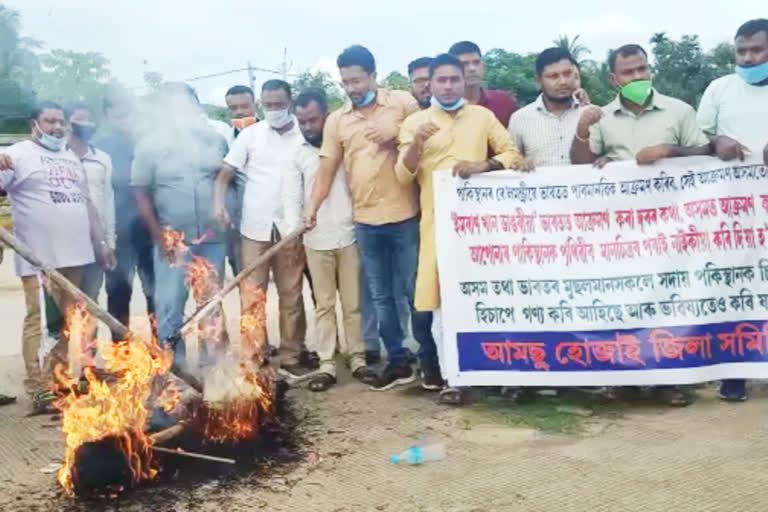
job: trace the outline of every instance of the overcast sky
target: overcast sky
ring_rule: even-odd
[[[143,71],[159,71],[166,80],[178,80],[245,67],[248,61],[261,68],[280,69],[286,47],[291,74],[310,69],[334,70],[335,58],[344,47],[357,43],[365,45],[374,53],[381,78],[394,69],[405,73],[407,64],[412,58],[444,52],[455,41],[467,39],[475,41],[484,50],[496,47],[523,53],[545,49],[558,34],[581,35],[581,42],[593,50],[595,59],[603,59],[608,49],[630,41],[645,44],[654,32],[665,31],[674,38],[684,34],[699,34],[706,49],[731,38],[738,26],[748,19],[768,16],[765,0],[733,0],[714,8],[704,1],[643,0],[639,1],[601,0],[548,1],[474,0],[467,2],[415,0],[358,1],[234,0],[0,0],[21,13],[23,34],[43,41],[47,47],[101,52],[110,60],[112,73],[127,86],[141,86]],[[231,85],[248,82],[245,72],[191,82],[205,103],[223,104],[223,92]],[[274,76],[263,72],[256,75],[257,84]]]

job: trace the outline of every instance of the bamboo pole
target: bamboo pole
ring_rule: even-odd
[[[185,320],[175,336],[185,334],[222,302],[225,296],[232,292],[246,278],[259,267],[265,264],[283,248],[288,242],[296,239],[302,235],[307,229],[302,227],[289,234],[273,245],[241,271],[234,279],[225,285],[222,289],[209,299],[201,306],[189,317]]]
[[[40,269],[45,276],[69,295],[84,303],[88,311],[122,339],[130,341],[132,334],[129,329],[107,311],[102,308],[86,294],[55,269],[43,263],[32,251],[28,246],[16,238],[11,232],[0,226],[0,240],[11,248],[19,255],[35,267]],[[198,391],[202,393],[202,385],[196,378],[175,367],[175,376],[182,380]]]
[[[0,226],[0,240],[9,246],[18,254],[36,268],[39,268],[47,278],[61,288],[66,293],[83,302],[90,313],[105,324],[110,330],[118,335],[122,339],[128,339],[130,335],[129,329],[101,307],[60,273],[56,270],[45,264],[34,254],[28,246],[19,240],[7,230]]]
[[[148,435],[154,444],[166,442],[177,437],[182,434],[185,428],[185,425],[179,423],[165,429]]]
[[[175,449],[164,448],[156,446],[150,447],[154,451],[175,455],[206,460],[215,462],[219,462],[231,464],[236,464],[235,459],[216,457],[199,453],[186,451],[179,448]]]

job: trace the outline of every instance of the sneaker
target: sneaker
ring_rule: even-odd
[[[720,384],[718,396],[721,400],[732,402],[743,402],[747,400],[746,381],[741,379],[735,380],[723,380]]]
[[[386,391],[397,386],[410,384],[416,380],[416,376],[412,368],[408,365],[402,366],[396,366],[388,365],[378,378],[375,383],[371,385],[370,389],[374,391]]]
[[[428,369],[426,370],[422,370],[420,375],[421,377],[421,387],[428,391],[440,391],[444,386],[444,382],[440,374],[439,369]]]

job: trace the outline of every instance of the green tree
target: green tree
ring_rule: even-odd
[[[26,117],[36,98],[34,91],[34,77],[39,71],[39,62],[34,50],[40,47],[38,41],[20,36],[20,20],[18,12],[0,4],[0,131],[26,131]]]
[[[397,71],[393,71],[388,74],[380,84],[380,86],[391,89],[398,90],[409,90],[410,86],[410,82],[409,78],[405,76],[401,73]]]
[[[339,86],[327,72],[311,72],[307,71],[299,75],[292,84],[293,92],[297,95],[303,90],[310,87],[319,88],[325,91],[327,96],[329,108],[331,111],[340,107],[344,102],[344,96],[343,92]]]
[[[592,103],[596,105],[603,106],[613,100],[616,95],[616,91],[610,86],[609,75],[608,56],[601,64],[593,60],[585,60],[580,63],[580,73],[582,86],[589,95]]]
[[[103,97],[109,87],[118,85],[112,78],[108,67],[110,62],[99,52],[78,52],[67,50],[55,49],[40,57],[42,68],[35,81],[37,88],[38,97],[59,102],[66,104],[74,101],[86,103],[96,117],[100,116]]]
[[[569,51],[571,55],[577,62],[581,63],[586,55],[590,55],[591,51],[585,46],[579,43],[580,35],[576,35],[572,39],[565,35],[561,35],[556,39],[552,41],[554,45]]]
[[[538,96],[539,92],[534,79],[534,67],[536,54],[522,55],[497,48],[489,50],[484,56],[485,70],[485,81],[488,88],[504,90],[514,94],[522,105],[530,103]]]
[[[660,92],[680,99],[696,107],[704,91],[711,81],[724,75],[732,72],[735,59],[732,45],[725,43],[719,45],[711,51],[706,53],[702,50],[698,37],[694,35],[683,35],[679,41],[675,41],[667,37],[664,31],[653,35],[650,40],[654,59],[653,71],[654,85]]]
[[[143,80],[146,87],[150,93],[158,91],[164,82],[163,76],[161,73],[154,71],[143,72]]]

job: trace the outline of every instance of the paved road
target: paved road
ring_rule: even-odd
[[[83,505],[60,495],[51,475],[39,471],[59,459],[62,449],[57,424],[48,417],[25,418],[27,403],[0,408],[0,510],[119,510],[234,511],[244,510],[357,512],[362,511],[605,511],[748,512],[765,510],[768,479],[768,390],[755,389],[753,399],[744,404],[724,404],[715,399],[712,388],[701,391],[698,402],[687,409],[648,407],[631,409],[619,418],[589,418],[577,434],[548,434],[529,429],[506,426],[470,409],[442,408],[416,388],[380,394],[370,392],[344,375],[341,385],[324,395],[296,389],[288,393],[301,420],[301,462],[261,467],[250,473],[215,477],[195,483],[173,483],[135,492],[113,504]],[[17,343],[23,303],[5,262],[0,273],[0,310],[6,346]],[[444,441],[449,455],[443,461],[419,467],[399,467],[388,463],[388,455],[421,438]],[[0,357],[0,386],[18,390],[22,370],[19,356]]]

